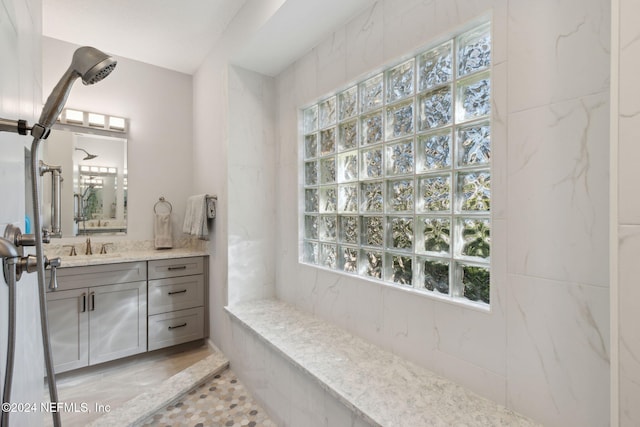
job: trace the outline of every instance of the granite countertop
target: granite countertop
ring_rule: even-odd
[[[45,255],[50,258],[57,257],[61,259],[60,268],[119,263],[189,257],[209,255],[204,242],[180,242],[181,246],[170,249],[154,249],[153,242],[145,241],[122,241],[108,244],[107,254],[99,254],[101,246],[104,242],[98,241],[92,242],[93,255],[84,255],[86,242],[74,242],[67,244],[55,244],[45,246]],[[70,244],[75,245],[78,255],[73,256],[69,255],[69,248]]]

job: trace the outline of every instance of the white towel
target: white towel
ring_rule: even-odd
[[[183,228],[183,232],[195,236],[201,240],[209,240],[209,235],[207,223],[207,194],[200,195],[192,196],[187,200],[187,204]]]
[[[165,249],[172,248],[173,244],[172,243],[171,215],[170,213],[155,213],[154,222],[155,248],[158,249]]]

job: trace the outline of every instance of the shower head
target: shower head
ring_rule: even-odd
[[[94,155],[89,153],[84,149],[80,148],[75,148],[76,151],[82,151],[87,155],[82,159],[85,160],[90,160],[95,158],[99,156],[98,155]]]
[[[116,60],[104,53],[92,47],[85,46],[79,48],[74,52],[71,64],[55,87],[49,96],[42,111],[38,124],[48,130],[52,127],[63,108],[73,84],[77,78],[81,78],[85,85],[90,85],[99,82],[111,73],[117,64]]]

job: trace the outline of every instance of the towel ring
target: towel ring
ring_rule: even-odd
[[[158,213],[157,209],[158,205],[162,205],[164,206],[168,205],[169,210],[168,214],[172,212],[172,204],[168,201],[162,196],[159,199],[159,201],[155,203],[154,208],[154,213]]]

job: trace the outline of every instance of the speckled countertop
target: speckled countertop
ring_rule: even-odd
[[[244,303],[226,308],[231,316],[257,335],[259,339],[270,345],[287,360],[307,374],[323,388],[373,426],[393,427],[418,426],[484,426],[489,427],[538,426],[534,422],[494,402],[485,399],[457,384],[353,335],[338,327],[277,300],[270,299]]]
[[[84,241],[79,242],[75,241],[70,243],[50,244],[45,246],[45,255],[50,258],[59,256],[62,262],[60,268],[107,264],[187,257],[208,255],[205,242],[186,239],[176,242],[175,248],[169,249],[155,249],[152,241],[134,241],[124,240],[115,242],[97,239],[92,241],[92,255],[85,255],[86,245]],[[71,243],[75,246],[78,255],[73,256],[69,255]],[[103,243],[108,243],[107,254],[99,254]]]

